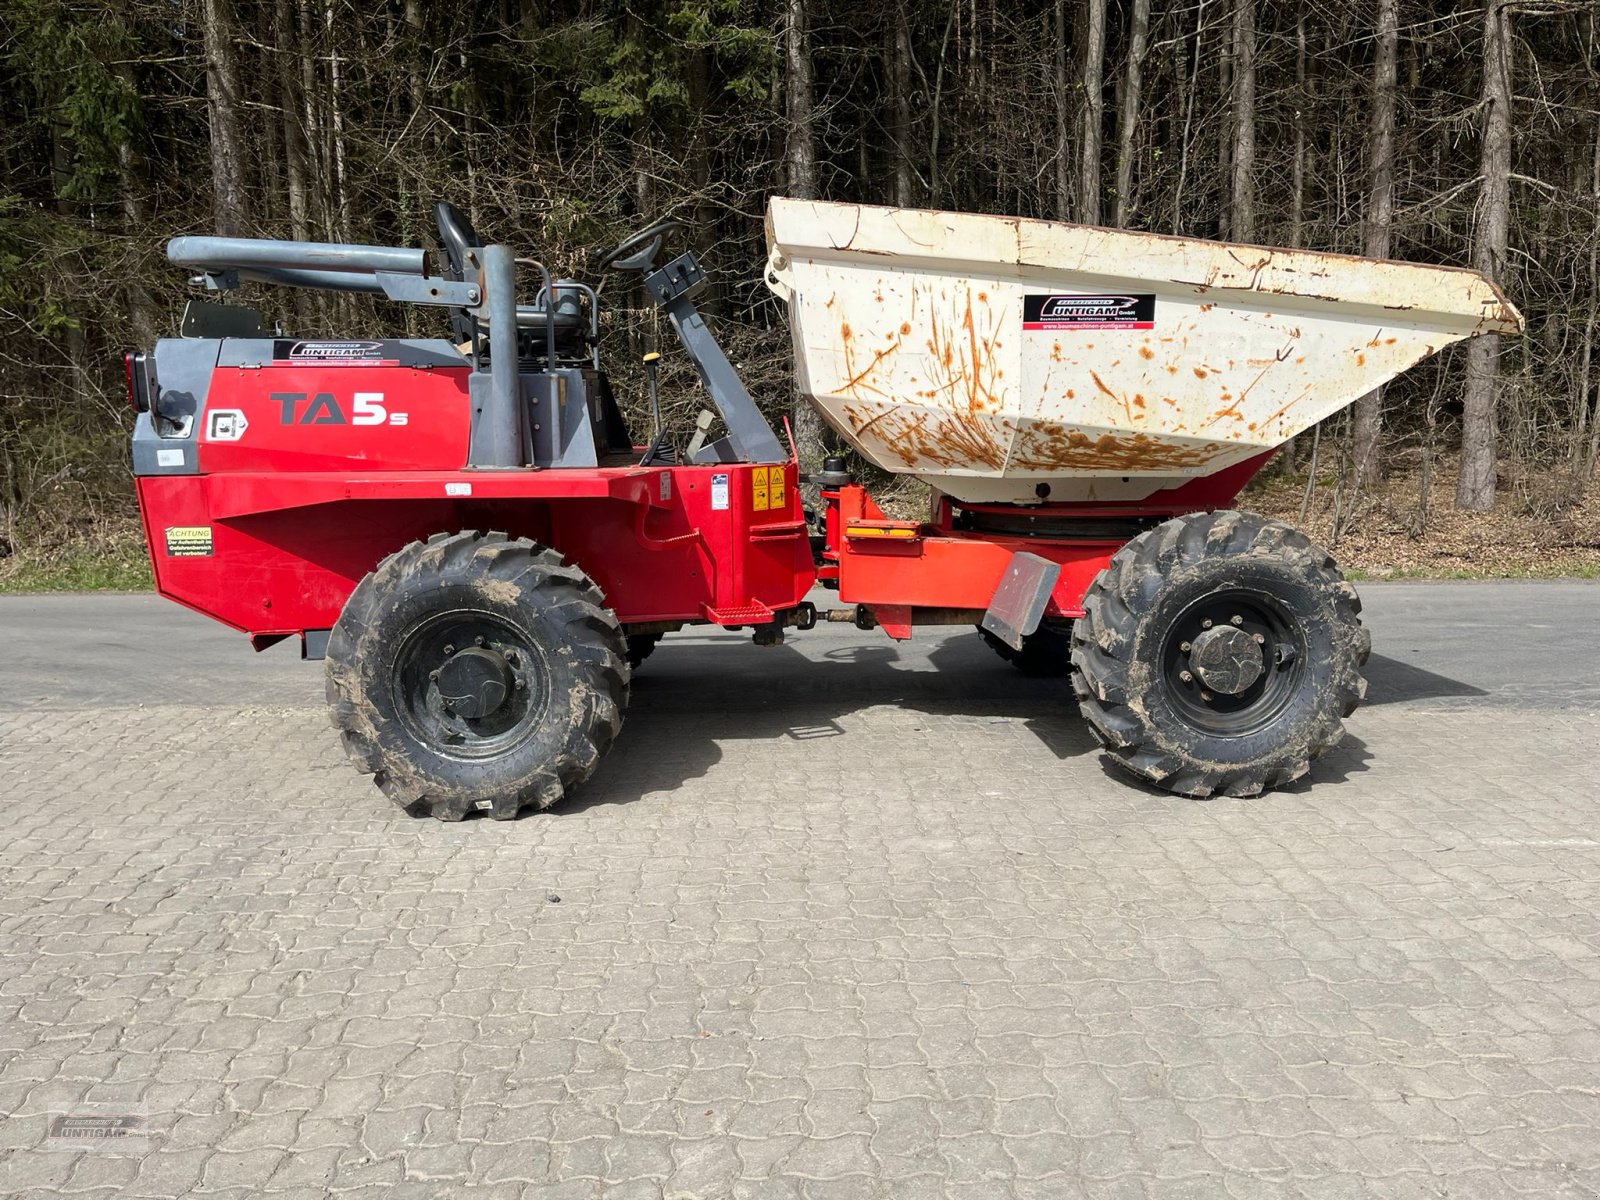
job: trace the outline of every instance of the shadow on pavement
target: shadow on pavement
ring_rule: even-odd
[[[647,794],[669,791],[712,770],[723,758],[723,743],[733,740],[808,742],[863,735],[845,728],[843,719],[868,708],[885,707],[932,716],[971,718],[981,737],[981,722],[1020,723],[1061,760],[1099,753],[1065,679],[1029,679],[996,657],[977,637],[949,636],[928,647],[873,641],[796,649],[798,640],[763,650],[731,638],[666,640],[635,676],[625,731],[592,778],[555,811],[574,812],[601,805],[627,804]],[[1485,695],[1477,689],[1375,654],[1369,662],[1370,704],[1434,696]],[[1276,793],[1288,798],[1365,771],[1371,757],[1363,741],[1349,734],[1342,744],[1313,764],[1308,775]],[[1101,766],[1119,786],[1144,785],[1108,764]],[[1168,804],[1190,801],[1153,787],[1143,788]]]
[[[1004,663],[975,637],[949,637],[927,651],[903,651],[894,644],[868,642],[833,647],[809,657],[788,645],[763,650],[732,641],[673,646],[665,641],[635,677],[625,733],[581,791],[559,807],[566,812],[595,805],[627,803],[648,792],[667,790],[705,774],[723,758],[719,743],[732,739],[813,741],[852,735],[840,720],[864,709],[881,706],[934,716],[1021,723],[1060,760],[1094,753],[1097,749],[1065,681],[1028,679]]]
[[[1482,697],[1491,694],[1486,690],[1383,655],[1372,654],[1364,670],[1368,683],[1368,692],[1362,706],[1372,706],[1416,700],[1456,697]]]

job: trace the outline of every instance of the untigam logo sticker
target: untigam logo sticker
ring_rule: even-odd
[[[1089,329],[1118,329],[1149,330],[1154,326],[1155,294],[1078,295],[1064,294],[1031,294],[1024,297],[1024,329],[1031,331]]]

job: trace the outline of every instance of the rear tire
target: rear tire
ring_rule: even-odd
[[[1073,683],[1083,713],[1112,763],[1169,791],[1196,797],[1254,795],[1301,777],[1313,761],[1343,739],[1343,722],[1366,693],[1360,669],[1369,656],[1370,636],[1359,621],[1360,600],[1326,553],[1293,527],[1252,513],[1224,511],[1182,516],[1146,532],[1124,546],[1089,588],[1073,632]]]
[[[632,634],[626,637],[626,657],[630,667],[635,670],[651,655],[664,635],[661,633]]]
[[[979,626],[978,631],[986,644],[999,656],[1010,663],[1026,676],[1036,678],[1057,678],[1067,676],[1072,668],[1072,639],[1070,622],[1060,625],[1041,625],[1034,633],[1024,637],[1022,650],[1017,650],[988,630]]]
[[[547,808],[589,776],[620,730],[631,677],[621,628],[592,580],[553,550],[499,533],[465,532],[411,544],[385,559],[353,592],[329,640],[326,687],[334,722],[352,759],[394,802],[413,814],[458,821],[475,809],[508,820],[524,807]]]

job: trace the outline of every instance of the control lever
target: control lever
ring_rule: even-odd
[[[652,351],[644,355],[642,360],[647,374],[653,435],[658,438],[662,430],[662,420],[658,397],[657,382],[658,363],[661,357],[659,352]]]

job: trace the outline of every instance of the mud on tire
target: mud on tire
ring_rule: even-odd
[[[1083,713],[1113,764],[1170,791],[1191,796],[1250,796],[1294,780],[1344,736],[1342,723],[1366,693],[1360,669],[1369,656],[1370,634],[1360,625],[1360,599],[1326,553],[1293,527],[1252,513],[1223,511],[1174,518],[1128,542],[1089,588],[1073,632],[1073,685]],[[1207,661],[1219,674],[1205,676]],[[1259,662],[1242,661],[1258,651]]]
[[[327,653],[327,693],[334,723],[352,760],[396,803],[412,814],[457,821],[476,809],[507,820],[525,806],[547,808],[590,775],[619,732],[629,693],[630,673],[622,631],[593,581],[551,549],[499,533],[440,534],[391,554],[356,587],[331,635]]]

